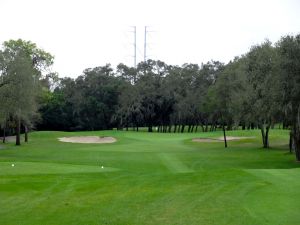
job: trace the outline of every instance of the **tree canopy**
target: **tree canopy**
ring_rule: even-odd
[[[198,64],[169,65],[159,60],[149,60],[139,63],[136,68],[127,66],[121,63],[115,69],[108,65],[85,69],[81,75],[75,79],[66,77],[60,79],[56,73],[43,74],[53,62],[53,57],[48,53],[38,48],[32,43],[21,40],[5,42],[0,53],[0,93],[1,97],[0,120],[3,130],[8,120],[14,121],[14,127],[18,127],[18,121],[24,125],[30,125],[38,111],[42,118],[37,124],[37,129],[44,130],[93,130],[118,128],[139,130],[139,127],[147,127],[149,132],[153,132],[154,128],[159,132],[196,132],[200,129],[205,132],[223,128],[225,138],[225,131],[238,128],[247,129],[257,128],[261,130],[263,148],[269,148],[269,133],[271,128],[278,123],[291,130],[291,147],[295,150],[298,161],[300,158],[300,60],[300,36],[286,35],[274,44],[267,40],[254,46],[245,54],[235,58],[226,64],[213,60],[206,63]]]
[[[0,115],[3,115],[1,120],[4,128],[9,119],[13,122],[16,129],[16,144],[20,146],[20,134],[21,124],[23,124],[26,131],[36,115],[38,110],[37,99],[39,92],[40,83],[39,80],[42,79],[43,72],[52,64],[53,58],[50,54],[36,47],[36,45],[30,42],[19,39],[20,40],[11,40],[3,43],[3,48],[0,52],[0,73],[1,77],[0,82]]]

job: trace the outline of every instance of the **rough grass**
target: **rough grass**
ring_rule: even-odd
[[[300,166],[295,160],[294,155],[287,153],[288,131],[271,130],[271,150],[261,149],[260,131],[241,131],[227,132],[232,136],[255,136],[256,138],[228,142],[230,148],[224,149],[223,143],[195,143],[190,140],[197,137],[221,137],[221,132],[189,134],[164,134],[140,132],[120,132],[114,131],[69,133],[57,132],[36,132],[31,134],[30,143],[17,147],[11,143],[1,146],[0,153],[0,224],[7,225],[45,225],[56,224],[89,225],[106,224],[119,225],[134,224],[139,225],[148,224],[221,225],[225,224],[238,225],[268,224],[273,225],[298,225],[300,220],[298,209],[300,205]],[[83,135],[114,136],[119,141],[112,144],[76,144],[58,142],[58,137]]]

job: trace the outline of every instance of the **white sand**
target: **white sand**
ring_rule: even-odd
[[[16,136],[6,136],[5,138],[6,142],[14,142],[16,140]],[[0,137],[0,141],[2,142],[3,141],[3,137]]]
[[[221,137],[213,138],[196,138],[192,139],[192,141],[197,142],[219,142],[224,141],[224,137],[222,135]],[[244,139],[250,139],[255,137],[238,137],[230,136],[226,136],[226,140],[229,141],[239,140]]]
[[[100,143],[98,144],[107,143],[111,143],[116,142],[116,139],[112,137],[108,137],[90,136],[78,136],[74,137],[65,137],[59,138],[58,137],[59,141],[65,142],[76,143]]]

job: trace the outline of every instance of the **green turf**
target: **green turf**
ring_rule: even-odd
[[[300,215],[298,211],[300,204],[300,164],[295,161],[295,156],[289,153],[287,148],[288,138],[288,131],[278,130],[271,130],[271,150],[261,149],[260,131],[239,131],[227,132],[233,136],[252,136],[257,138],[229,142],[229,148],[224,149],[223,143],[195,143],[190,140],[195,137],[221,137],[221,132],[189,134],[166,134],[139,132],[112,131],[67,133],[59,132],[36,132],[31,134],[30,143],[17,147],[12,143],[1,145],[0,154],[0,225],[56,225],[60,224],[85,225],[110,224],[115,225],[144,224],[225,225],[261,225],[265,224],[276,225],[300,225]],[[119,140],[112,144],[76,144],[59,142],[56,138],[66,136],[81,136],[84,135],[114,136]]]

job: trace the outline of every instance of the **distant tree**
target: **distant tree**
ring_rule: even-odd
[[[127,131],[129,126],[135,127],[138,132],[139,128],[139,125],[143,125],[142,124],[141,103],[137,88],[135,84],[137,81],[137,68],[128,67],[122,63],[117,66],[117,72],[116,74],[120,81],[119,92],[121,93],[118,99],[118,107],[114,116],[113,120],[117,122],[119,128],[121,129],[125,126]]]
[[[289,35],[281,38],[281,39],[277,44],[278,51],[280,56],[280,85],[281,103],[284,115],[288,120],[287,120],[291,125],[291,141],[290,145],[294,144],[293,145],[295,150],[297,160],[300,161],[300,36],[299,34],[295,36]]]
[[[125,66],[127,65],[120,63],[117,67],[117,76],[118,76],[132,84],[135,84],[137,79],[137,72],[136,68]]]
[[[199,92],[195,82],[199,74],[199,66],[196,64],[184,64],[180,72],[180,81],[181,79],[180,85],[178,88],[179,94],[177,97],[177,102],[176,109],[179,116],[179,120],[181,124],[181,132],[184,132],[186,124],[188,126],[188,130],[190,133],[192,126],[196,125],[199,113],[198,111],[199,107],[200,99],[197,99]]]
[[[21,124],[22,120],[26,131],[28,130],[28,126],[32,120],[37,109],[36,101],[39,84],[39,80],[42,76],[42,72],[52,64],[53,57],[48,53],[36,47],[35,44],[20,39],[18,40],[12,40],[4,42],[1,54],[1,82],[0,86],[1,106],[5,109],[6,115],[10,115],[14,118],[16,126],[16,145],[20,145],[20,136]],[[28,141],[28,137],[26,133],[26,141]]]
[[[42,96],[40,100],[40,104],[39,111],[41,115],[41,120],[39,124],[38,122],[37,128],[40,130],[71,130],[76,127],[75,123],[75,119],[73,103],[71,102],[73,94],[75,91],[75,86],[74,88],[75,83],[73,79],[69,78],[62,78],[59,85],[52,91],[48,90],[44,90]]]
[[[168,70],[166,69],[168,68],[166,64],[160,61],[148,60],[147,62],[143,62],[138,65],[137,70],[138,74],[138,78],[135,85],[138,91],[138,95],[140,96],[140,110],[142,117],[143,115],[143,120],[144,124],[148,127],[148,132],[153,132],[153,126],[157,126],[159,123],[159,119],[161,111],[161,105],[164,100],[162,100],[162,83],[164,78],[167,74]]]
[[[118,103],[120,80],[115,77],[112,69],[109,64],[103,67],[97,67],[92,69],[88,69],[84,71],[84,75],[76,79],[76,84],[78,96],[80,96],[76,102],[78,103],[78,109],[81,126],[86,126],[89,130],[100,129],[110,129],[111,127],[112,116],[116,112]]]
[[[2,98],[2,106],[6,109],[8,114],[12,115],[15,120],[16,124],[16,145],[20,145],[20,135],[21,123],[22,119],[27,118],[28,116],[34,109],[36,107],[33,101],[34,89],[32,77],[31,75],[33,71],[31,66],[32,62],[28,58],[26,59],[23,54],[20,52],[14,57],[13,61],[8,63],[6,70],[7,73],[6,78],[10,80],[10,85],[2,88],[0,94]]]
[[[129,126],[135,127],[137,132],[139,130],[139,126],[143,124],[143,116],[141,112],[141,99],[138,93],[137,87],[131,84],[132,83],[127,83],[122,85],[121,89],[122,93],[119,98],[118,108],[116,114],[115,119],[119,121],[118,122],[121,128],[126,127],[127,131]]]
[[[216,105],[214,100],[214,95],[210,89],[213,85],[215,85],[217,79],[220,73],[224,68],[224,64],[218,61],[211,61],[201,65],[200,76],[198,81],[200,89],[201,103],[201,110],[202,114],[201,118],[202,122],[205,127],[204,131],[208,131],[208,125],[210,122],[211,126],[211,131],[215,130],[218,120]]]
[[[252,108],[252,114],[256,121],[261,131],[263,144],[263,148],[269,148],[269,132],[272,125],[274,124],[276,115],[279,111],[279,105],[277,89],[278,85],[278,71],[277,67],[278,63],[278,58],[275,49],[269,41],[267,41],[260,45],[253,46],[250,51],[247,55],[247,73],[248,81],[251,86],[251,92],[247,93],[250,95],[250,101],[253,103]]]
[[[227,122],[229,127],[227,129],[238,128],[241,124],[244,130],[247,123],[248,125],[250,122],[251,115],[248,96],[249,96],[249,82],[247,81],[246,64],[246,59],[243,55],[242,57],[237,57],[232,61],[227,64],[223,72],[220,80],[224,82],[227,89],[227,94],[229,97],[229,108],[230,118]],[[224,80],[224,76],[229,78]]]

